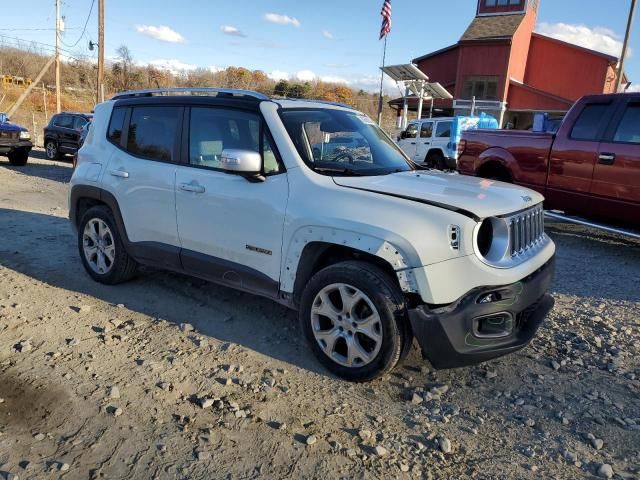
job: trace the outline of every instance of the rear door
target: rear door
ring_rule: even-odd
[[[640,227],[640,98],[623,100],[600,146],[591,189],[590,210],[596,215]]]
[[[549,169],[546,196],[550,207],[571,213],[588,214],[594,168],[597,162],[602,137],[615,108],[613,99],[589,101],[576,106],[566,118],[557,136],[550,154]]]
[[[183,108],[178,106],[144,105],[114,108],[108,131],[108,139],[116,146],[103,177],[103,184],[116,198],[123,218],[128,238],[132,245],[136,258],[176,269],[180,267],[179,258],[180,243],[178,238],[175,207],[175,180],[176,164],[179,158],[179,142]]]
[[[442,151],[443,155],[446,159],[448,147],[447,146],[450,141],[452,128],[453,124],[451,120],[438,122],[432,144],[432,148],[438,149]]]
[[[434,127],[434,121],[423,121],[420,127],[419,136],[417,140],[416,151],[415,157],[412,158],[417,163],[422,163],[426,161],[426,157],[431,147]]]

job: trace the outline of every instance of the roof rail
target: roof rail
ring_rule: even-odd
[[[152,89],[136,90],[121,92],[112,97],[112,100],[126,99],[130,98],[143,97],[178,95],[204,95],[246,98],[250,98],[258,100],[270,100],[270,97],[258,92],[247,90],[219,88],[205,87],[177,87],[179,88]]]

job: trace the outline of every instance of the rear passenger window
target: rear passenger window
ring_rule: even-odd
[[[66,115],[61,115],[56,119],[56,123],[54,124],[58,127],[63,128],[72,128],[73,126],[73,117]]]
[[[81,117],[75,117],[74,119],[73,128],[76,130],[78,130],[82,129],[87,122],[87,121],[85,118]]]
[[[451,135],[452,122],[439,122],[437,128],[436,133],[436,137],[441,138],[449,138]]]
[[[594,104],[590,105],[587,105],[581,113],[575,123],[570,136],[572,139],[590,141],[597,140],[601,122],[606,113],[609,108],[609,104]]]
[[[128,130],[127,145],[127,151],[131,153],[151,160],[174,161],[175,142],[180,111],[179,107],[133,107]]]
[[[113,143],[120,146],[121,142],[124,125],[124,121],[126,113],[126,108],[115,108],[112,113],[107,138]]]
[[[614,141],[617,142],[640,144],[640,104],[633,104],[628,106],[614,136]]]
[[[431,138],[433,134],[433,122],[427,122],[422,124],[420,133],[420,137],[423,138]]]

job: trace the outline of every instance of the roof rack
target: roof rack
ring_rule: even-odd
[[[180,87],[176,88],[136,90],[121,92],[112,97],[112,100],[126,99],[130,98],[177,95],[197,95],[204,96],[209,95],[213,96],[230,97],[249,98],[259,100],[270,100],[270,97],[258,92],[247,90],[219,88],[205,87]]]

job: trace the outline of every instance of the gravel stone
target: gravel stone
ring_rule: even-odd
[[[614,476],[614,472],[612,466],[608,464],[603,464],[599,465],[597,470],[597,474],[599,478],[604,478],[609,479],[613,477]]]

